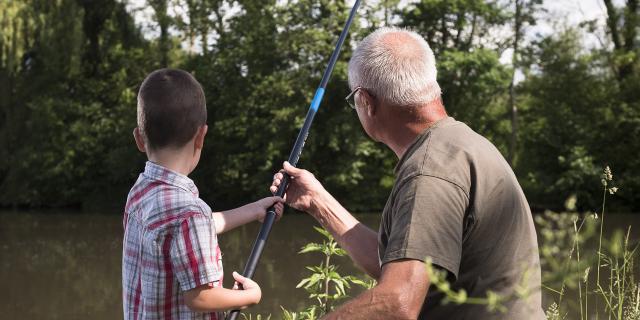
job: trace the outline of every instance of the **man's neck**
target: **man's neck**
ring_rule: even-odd
[[[420,134],[434,123],[434,122],[430,123],[416,123],[406,124],[402,127],[395,128],[390,136],[394,136],[385,140],[388,140],[384,143],[396,154],[396,156],[400,159]]]
[[[411,112],[397,112],[391,119],[387,124],[386,136],[381,141],[387,145],[396,155],[400,160],[405,153],[419,135],[438,121],[447,117],[446,111],[440,102],[439,101],[418,108]]]

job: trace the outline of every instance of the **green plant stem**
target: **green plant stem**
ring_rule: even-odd
[[[604,182],[603,197],[602,208],[600,225],[599,242],[597,256],[598,254],[597,261],[597,271],[596,282],[598,287],[601,288],[600,279],[601,255],[602,257],[602,241],[604,221],[604,216],[606,199],[607,185],[606,179]],[[599,314],[597,300],[596,301],[596,320],[598,320]]]
[[[584,314],[586,315],[590,314],[588,312],[588,292],[589,276],[587,275],[585,283],[585,305]],[[585,319],[587,319],[586,317],[585,315]]]
[[[600,293],[600,294],[603,298],[607,305],[610,310],[612,310],[610,301],[609,300],[601,285],[598,284],[598,289]],[[596,317],[598,314],[599,313],[596,313]]]
[[[583,320],[584,320],[584,313],[586,312],[583,312],[583,303],[582,286],[581,282],[579,279],[578,284],[579,299],[580,309],[580,319]],[[579,266],[580,259],[579,250],[577,254],[577,260]],[[586,304],[586,291],[585,293],[585,306]]]
[[[628,253],[628,245],[630,234],[631,227],[629,225],[627,232],[624,242],[623,253],[622,278],[618,280],[618,293],[619,297],[618,310],[618,319],[622,319],[623,313],[623,307],[625,299],[626,283],[628,264],[627,265],[628,259],[627,261]]]
[[[326,315],[329,311],[329,287],[330,283],[329,274],[329,267],[331,255],[327,253],[325,261],[325,275],[324,291],[325,295],[324,308],[324,312]]]
[[[615,267],[610,267],[609,284],[609,296],[611,297],[612,301],[617,297],[614,295],[613,288],[614,283],[611,281],[614,277],[614,270],[617,274],[616,267],[617,269],[617,263]],[[614,309],[610,308],[610,312],[608,312],[609,318],[609,320],[612,318],[612,315],[614,311]],[[612,261],[610,261],[610,264],[612,264]]]
[[[576,220],[574,220],[574,229],[575,233],[574,244],[576,247],[576,256],[578,265],[579,267],[580,259],[580,253],[578,239],[580,229],[576,226]],[[583,306],[582,287],[581,281],[578,281],[579,300],[580,306],[580,320],[584,320]],[[586,291],[585,293],[585,305],[586,303]],[[582,223],[580,227],[581,229],[582,225]]]
[[[542,283],[542,287],[546,289],[559,295],[562,294],[561,292],[550,287],[543,284]]]

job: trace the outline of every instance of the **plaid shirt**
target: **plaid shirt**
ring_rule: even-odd
[[[187,177],[148,161],[144,170],[129,193],[123,219],[124,231],[122,273],[124,319],[220,319],[222,314],[193,312],[184,304],[184,291],[206,284],[215,287],[222,286],[223,271],[221,257],[210,207],[198,197],[198,191],[192,180]]]

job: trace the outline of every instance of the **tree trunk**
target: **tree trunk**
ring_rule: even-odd
[[[522,0],[515,0],[514,34],[513,48],[512,65],[513,69],[510,86],[509,87],[509,109],[511,121],[511,131],[509,149],[508,158],[507,160],[512,167],[514,164],[517,145],[518,123],[518,111],[516,102],[515,81],[516,72],[518,64],[519,44],[521,36],[522,21],[521,17],[522,5],[523,5]]]
[[[168,29],[169,29],[170,19],[167,12],[168,6],[168,0],[148,0],[155,13],[155,19],[160,29],[159,47],[160,51],[161,63],[163,67],[167,67],[169,62],[168,56],[171,48],[170,47]]]
[[[614,53],[624,55],[632,52],[637,49],[636,42],[637,34],[637,30],[640,24],[640,18],[638,15],[638,0],[627,0],[626,8],[622,14],[619,9],[615,7],[611,0],[604,0],[605,7],[607,12],[607,25],[611,39],[614,45]],[[622,59],[623,62],[614,66],[616,70],[618,81],[622,82],[633,73],[633,67],[637,60],[635,56],[633,59]],[[621,14],[624,18],[621,25],[620,23]]]

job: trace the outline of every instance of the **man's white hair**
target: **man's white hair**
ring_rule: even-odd
[[[358,85],[377,97],[394,106],[419,106],[432,101],[440,97],[441,90],[437,82],[437,73],[434,54],[426,41],[417,33],[406,29],[385,27],[377,30],[366,37],[360,42],[349,63],[348,70],[349,86],[354,90]]]

